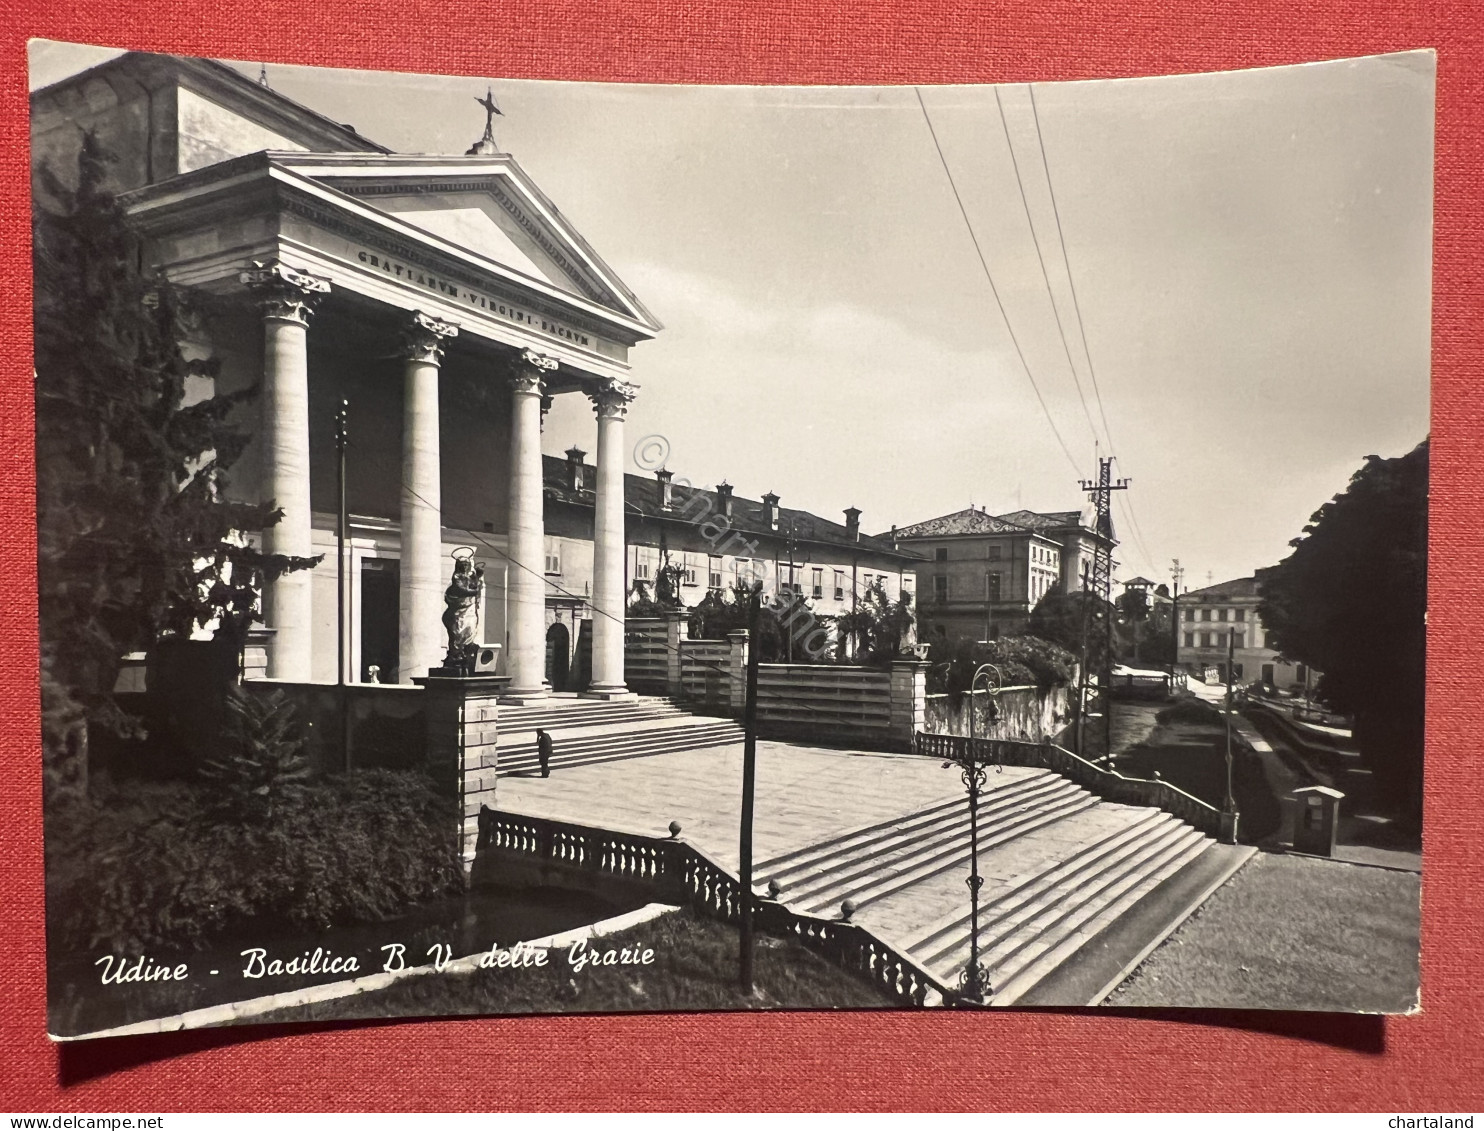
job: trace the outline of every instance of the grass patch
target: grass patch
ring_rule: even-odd
[[[891,1008],[896,1003],[863,980],[836,967],[792,940],[757,935],[754,997],[744,997],[737,986],[738,931],[684,909],[588,943],[588,949],[652,948],[653,964],[588,967],[578,971],[569,964],[567,950],[549,950],[546,966],[469,972],[411,976],[383,990],[273,1012],[253,1020],[260,1023],[421,1016],[765,1009]]]
[[[1269,1008],[1334,1011],[1403,1012],[1416,1006],[1419,985],[1420,875],[1303,857],[1259,853],[1135,971],[1105,1003],[1110,1006]]]

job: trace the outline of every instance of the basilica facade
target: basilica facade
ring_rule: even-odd
[[[630,379],[630,352],[662,327],[510,155],[499,151],[491,129],[464,155],[400,155],[224,66],[207,60],[129,53],[32,94],[33,168],[38,199],[45,207],[43,166],[65,179],[89,130],[116,156],[111,183],[143,243],[143,265],[200,296],[200,332],[187,348],[220,363],[214,387],[223,392],[258,385],[250,448],[231,470],[229,491],[282,509],[280,522],[251,535],[269,552],[322,558],[317,566],[271,580],[262,593],[269,679],[409,682],[442,661],[444,590],[456,555],[485,567],[480,636],[501,645],[511,697],[539,699],[547,693],[550,547],[545,518],[542,418],[556,396],[584,397],[592,407],[591,564],[582,603],[591,622],[589,694],[624,697],[625,414],[638,389]],[[337,417],[346,410],[347,556],[337,570]],[[339,635],[337,578],[344,576],[347,617]]]

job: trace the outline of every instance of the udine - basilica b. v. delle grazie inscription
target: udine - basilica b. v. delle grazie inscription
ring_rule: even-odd
[[[458,285],[445,279],[439,278],[423,270],[366,250],[359,250],[357,260],[368,267],[379,269],[395,277],[420,286],[424,286],[512,322],[527,326],[547,335],[563,339],[584,347],[592,347],[590,336],[554,320]]]
[[[369,971],[358,955],[341,955],[318,945],[311,950],[288,955],[276,955],[261,947],[250,947],[240,952],[240,977],[250,980],[289,975],[356,975]],[[189,963],[167,964],[143,954],[133,957],[106,955],[96,959],[102,985],[165,981],[187,981],[193,974]],[[564,959],[575,974],[595,967],[654,965],[654,948],[634,946],[603,949],[589,946],[586,940],[578,939],[567,948]],[[510,947],[493,945],[474,960],[461,963],[479,969],[520,969],[546,967],[553,951],[522,942]],[[403,943],[390,943],[380,947],[380,972],[394,974],[417,968]],[[437,942],[428,948],[424,965],[442,973],[455,961],[451,946]],[[207,970],[208,976],[217,977],[225,972],[220,967]]]

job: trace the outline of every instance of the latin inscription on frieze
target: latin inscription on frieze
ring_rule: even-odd
[[[400,281],[434,291],[461,304],[546,335],[568,341],[580,346],[594,348],[594,343],[590,335],[538,312],[523,308],[500,298],[472,289],[453,280],[438,276],[421,268],[366,250],[359,250],[357,260],[366,267],[382,271]]]

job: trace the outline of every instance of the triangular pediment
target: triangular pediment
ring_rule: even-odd
[[[660,326],[635,296],[507,154],[476,158],[273,154],[275,160],[298,173],[492,263],[513,274],[601,306],[653,329]]]

